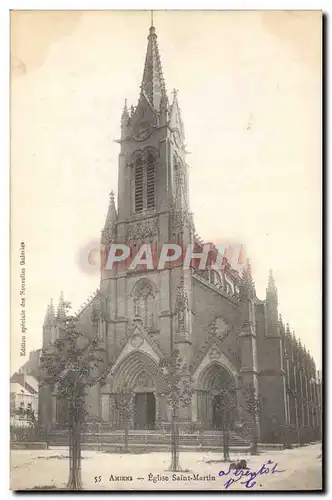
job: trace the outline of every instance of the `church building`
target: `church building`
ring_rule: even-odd
[[[231,425],[232,431],[240,435],[244,426],[255,418],[245,408],[244,390],[251,386],[260,402],[260,414],[257,422],[261,441],[281,442],[285,429],[290,429],[296,441],[300,431],[316,438],[320,424],[320,391],[313,358],[284,324],[278,312],[278,295],[272,272],[267,279],[266,297],[262,299],[257,298],[250,264],[245,264],[241,273],[225,258],[219,269],[209,263],[202,269],[193,264],[184,269],[182,264],[149,269],[142,265],[134,269],[122,266],[102,267],[99,288],[78,313],[78,325],[88,342],[98,336],[104,358],[96,383],[86,393],[86,408],[91,422],[97,422],[111,430],[120,428],[121,422],[115,401],[119,394],[129,390],[134,392],[130,430],[168,431],[170,426],[170,408],[162,390],[163,376],[160,366],[162,360],[171,356],[172,349],[177,349],[181,357],[190,368],[191,403],[179,415],[179,425],[183,432],[208,432],[221,426],[218,399],[221,387],[228,387],[234,396],[235,405]],[[101,238],[102,248],[108,249],[113,241],[127,244],[133,254],[146,242],[156,249],[173,242],[184,248],[194,244],[195,252],[202,252],[204,244],[196,233],[190,205],[184,128],[176,90],[168,99],[163,75],[155,28],[150,26],[141,88],[137,105],[128,107],[125,102],[120,127],[117,203],[112,192]],[[43,327],[43,348],[48,348],[59,335],[64,316],[64,300],[62,295],[56,312],[51,304],[48,308]],[[54,427],[61,424],[61,403],[55,394],[45,392],[39,395],[39,413],[41,421],[51,422]]]

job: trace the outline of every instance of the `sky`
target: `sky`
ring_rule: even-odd
[[[258,298],[264,299],[269,270],[273,270],[279,297],[279,312],[314,356],[317,366],[321,367],[321,308],[322,298],[321,275],[321,19],[319,11],[156,11],[153,15],[168,94],[176,87],[185,128],[189,167],[190,201],[198,234],[206,241],[231,241],[244,244],[251,260]],[[25,244],[26,347],[28,352],[41,346],[43,320],[50,298],[57,302],[61,289],[75,311],[99,286],[99,272],[88,272],[81,264],[82,251],[91,243],[99,240],[107,211],[110,190],[117,191],[119,145],[115,141],[120,135],[120,118],[125,98],[133,105],[137,104],[143,71],[150,19],[149,11],[46,11],[12,12],[11,26],[11,373],[28,359],[20,354],[21,331],[20,274],[20,242]]]

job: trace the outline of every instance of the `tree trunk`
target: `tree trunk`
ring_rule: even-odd
[[[253,431],[252,442],[250,453],[252,455],[258,455],[258,440],[256,427]]]
[[[171,464],[168,470],[175,472],[182,471],[179,461],[179,436],[178,432],[177,411],[175,406],[172,410],[171,425]]]
[[[124,451],[126,454],[129,450],[129,445],[128,447],[129,439],[129,422],[128,420],[127,409],[125,409],[124,422]]]
[[[229,452],[229,440],[227,424],[222,426],[223,438],[223,450],[224,462],[230,461]]]
[[[81,431],[80,422],[76,420],[78,419],[75,410],[71,419],[71,425],[69,429],[69,458],[70,468],[69,477],[67,485],[67,488],[71,490],[82,490],[83,486],[81,476]]]

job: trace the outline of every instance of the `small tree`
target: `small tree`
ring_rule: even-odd
[[[251,447],[250,451],[251,455],[258,455],[258,439],[259,435],[258,428],[259,416],[260,418],[261,404],[257,392],[253,384],[249,384],[244,390],[244,397],[245,403],[244,410],[251,416],[253,421],[253,425],[251,429]]]
[[[24,402],[21,402],[17,410],[16,411],[17,416],[21,419],[23,419],[25,414],[25,411]]]
[[[82,424],[87,414],[85,410],[85,389],[95,383],[92,373],[102,360],[97,353],[98,343],[95,339],[83,348],[80,341],[82,335],[77,328],[77,318],[68,314],[70,304],[65,302],[65,312],[63,320],[63,328],[61,337],[56,340],[53,345],[42,353],[41,360],[41,385],[47,385],[56,390],[58,398],[68,402],[67,424],[69,428],[69,451],[70,469],[67,487],[72,490],[83,489],[81,474],[81,434]]]
[[[134,398],[136,394],[126,386],[125,386],[122,392],[117,392],[114,405],[115,409],[119,411],[120,420],[123,424],[124,428],[124,451],[125,453],[129,452],[129,426],[132,413],[133,403]]]
[[[26,412],[25,412],[27,419],[28,420],[34,423],[36,422],[36,420],[33,408],[31,403],[28,403],[27,406]]]
[[[236,408],[235,394],[235,389],[231,388],[223,387],[219,387],[216,395],[217,401],[215,407],[215,411],[219,413],[220,417],[220,428],[222,432],[223,446],[223,454],[225,462],[230,461],[230,454],[229,435],[231,426],[233,419],[233,415]]]
[[[190,386],[190,367],[186,365],[180,355],[179,350],[173,348],[170,357],[163,359],[160,364],[164,387],[161,392],[161,396],[165,396],[171,409],[171,462],[169,470],[174,472],[178,471],[182,471],[179,460],[179,439],[178,420],[180,408],[184,408],[190,406],[192,393]]]

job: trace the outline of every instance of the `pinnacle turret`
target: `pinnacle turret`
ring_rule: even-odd
[[[54,311],[53,300],[52,298],[49,305],[48,303],[43,325],[46,326],[48,326],[53,325],[55,317]]]
[[[278,296],[277,289],[271,268],[269,272],[268,285],[266,291],[266,298],[267,300],[275,302],[276,306],[278,303]]]
[[[51,298],[50,304],[49,308],[50,306],[50,318],[52,322],[52,324],[55,318],[55,314],[53,302],[53,299]]]
[[[50,306],[48,303],[46,312],[43,325],[46,326],[50,324]]]
[[[255,290],[255,286],[252,275],[252,270],[251,263],[249,259],[248,258],[245,266],[244,266],[242,274],[242,285],[244,294],[248,296],[254,297],[256,294]]]
[[[57,320],[61,320],[65,318],[66,312],[66,304],[65,304],[63,291],[61,291],[58,304],[57,311]]]
[[[104,228],[102,232],[102,236],[104,240],[108,242],[113,238],[114,234],[114,229],[117,217],[117,214],[115,204],[115,198],[113,190],[110,192],[109,199],[109,204],[108,211],[105,222]]]
[[[123,126],[127,125],[128,120],[130,117],[127,105],[127,99],[125,99],[125,101],[123,111],[121,117],[121,125]]]

